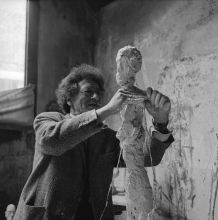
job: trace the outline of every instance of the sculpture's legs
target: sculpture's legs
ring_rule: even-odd
[[[151,212],[153,205],[152,189],[149,181],[147,173],[144,167],[144,159],[143,146],[145,142],[145,131],[142,125],[143,115],[143,109],[139,106],[128,104],[122,114],[122,126],[119,130],[117,136],[120,140],[120,144],[123,150],[123,157],[127,167],[126,183],[127,201],[127,220],[148,220],[148,213]]]
[[[126,184],[127,198],[127,219],[130,220],[134,220],[132,219],[139,220],[147,220],[148,214],[152,209],[153,206],[152,201],[152,189],[145,169],[137,170],[132,170],[127,168]]]

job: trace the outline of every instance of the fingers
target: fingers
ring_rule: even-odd
[[[156,95],[154,102],[155,107],[157,108],[161,107],[159,106],[161,98],[163,97],[162,94],[157,92]]]
[[[158,92],[155,90],[153,90],[151,95],[150,100],[152,105],[155,106],[155,100]]]
[[[156,90],[154,90],[150,87],[149,87],[146,92],[147,92],[147,95],[150,101],[151,106],[152,106],[156,108],[162,108],[166,105],[165,104],[169,102],[170,104],[170,102],[169,98],[158,91]]]
[[[148,87],[146,92],[147,92],[148,99],[152,98],[151,97],[151,93],[152,95],[153,89],[150,87]]]
[[[170,101],[168,97],[164,95],[160,92],[156,90],[154,90],[150,87],[148,87],[146,91],[134,88],[131,89],[123,88],[118,89],[117,94],[118,92],[121,97],[122,95],[122,101],[125,101],[126,99],[143,101],[143,98],[145,101],[145,107],[151,109],[155,110],[156,109],[161,109],[170,110],[170,105],[171,107]]]
[[[129,92],[134,95],[139,95],[147,97],[147,95],[146,91],[143,90],[137,87],[133,86],[131,87],[126,89],[125,91]]]
[[[150,112],[152,112],[152,106],[150,101],[146,100],[145,99],[144,105],[146,109]]]
[[[162,108],[163,108],[166,102],[169,102],[169,98],[163,95],[162,96],[159,102],[159,107]]]
[[[146,91],[145,91],[133,86],[134,87],[128,88],[123,88],[119,90],[120,93],[125,96],[131,100],[136,100],[134,101],[138,100],[139,102],[148,99],[147,96],[147,95]]]
[[[127,95],[125,91],[121,90],[118,90],[118,95],[121,102],[123,102],[127,99]]]
[[[130,92],[128,92],[123,89],[119,89],[117,92],[118,96],[122,97],[123,100],[124,98],[124,100],[128,97],[129,93]]]

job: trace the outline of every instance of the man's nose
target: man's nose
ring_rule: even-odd
[[[96,99],[94,100],[99,101],[100,100],[100,96],[99,93],[95,92],[94,92],[92,96],[92,99]]]

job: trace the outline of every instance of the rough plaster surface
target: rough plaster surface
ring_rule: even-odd
[[[174,129],[175,143],[167,151],[161,164],[154,171],[148,170],[150,181],[157,181],[157,186],[153,188],[156,204],[159,208],[154,219],[161,220],[172,219],[209,220],[218,218],[216,191],[217,181],[217,150],[218,142],[216,137],[217,129],[217,89],[218,81],[217,77],[218,31],[218,2],[213,0],[144,1],[137,0],[133,2],[128,0],[124,1],[120,0],[114,3],[104,9],[101,14],[102,25],[96,49],[96,64],[102,68],[106,74],[107,84],[109,90],[108,97],[112,95],[117,88],[116,84],[113,79],[116,69],[115,57],[119,48],[129,44],[136,46],[141,52],[143,57],[142,70],[138,75],[137,80],[139,88],[151,86],[168,95],[172,101],[171,125]],[[115,130],[120,126],[120,117],[117,116],[107,122]]]
[[[217,187],[217,164],[218,142],[216,134],[218,133],[218,115],[217,111],[218,107],[218,89],[217,85],[218,79],[217,73],[218,69],[218,57],[215,53],[213,55],[190,57],[185,57],[166,66],[162,72],[158,83],[160,90],[171,97],[172,105],[172,110],[170,123],[174,130],[175,143],[167,152],[161,165],[161,169],[165,174],[164,178],[157,169],[158,174],[159,190],[157,193],[159,197],[159,204],[162,209],[166,208],[166,204],[169,205],[174,220],[177,216],[181,216],[192,219],[217,219],[211,218],[216,206],[216,198],[215,192]],[[164,179],[165,185],[160,184]]]
[[[120,141],[120,145],[122,149],[122,154],[127,167],[126,182],[127,216],[127,220],[144,220],[149,219],[149,215],[153,207],[153,202],[152,189],[148,177],[147,172],[144,167],[144,152],[149,150],[149,133],[148,133],[144,107],[142,103],[146,98],[146,96],[143,97],[131,94],[121,112],[122,123],[117,133],[117,137]],[[129,89],[134,88],[136,74],[141,69],[142,58],[140,52],[136,48],[129,46],[119,49],[116,60],[117,64],[117,70],[116,79],[118,84],[122,87]]]
[[[143,106],[132,104],[127,104],[121,112],[122,122],[121,128],[118,130],[117,137],[119,138],[121,147],[123,150],[123,157],[126,163],[127,168],[126,179],[126,184],[127,212],[127,220],[144,220],[148,219],[148,215],[151,211],[153,207],[153,202],[152,189],[148,177],[147,172],[144,167],[144,151],[149,151],[149,142],[148,140],[149,134],[147,130],[147,124],[145,119]]]

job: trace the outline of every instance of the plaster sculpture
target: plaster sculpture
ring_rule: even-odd
[[[127,217],[128,220],[149,220],[149,214],[153,207],[153,201],[152,190],[144,164],[144,155],[145,151],[149,151],[149,137],[145,115],[145,109],[143,102],[146,98],[146,92],[134,86],[136,73],[141,69],[142,57],[139,51],[135,47],[127,46],[118,51],[116,60],[117,64],[117,70],[116,79],[119,86],[127,88],[131,93],[122,109],[121,114],[122,123],[120,128],[117,133],[117,137],[120,141],[120,145],[122,149],[123,157],[127,167],[126,179]]]

